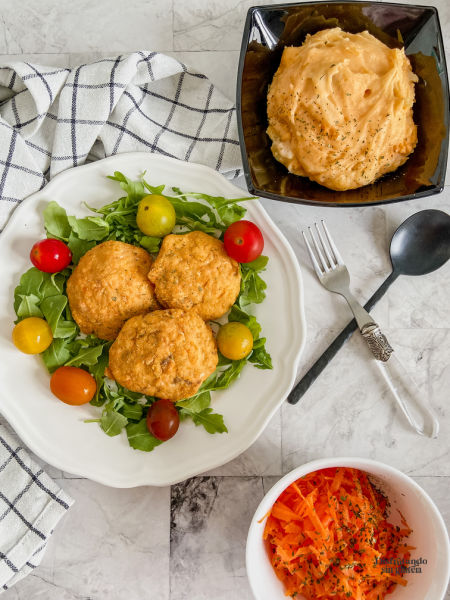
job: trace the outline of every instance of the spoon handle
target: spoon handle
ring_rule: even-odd
[[[353,319],[334,340],[309,370],[291,391],[287,399],[290,404],[296,404],[310,387],[340,349],[350,337],[358,328],[356,321]],[[381,285],[363,307],[369,312],[372,308],[382,297],[393,282],[398,276],[397,272],[393,271]]]

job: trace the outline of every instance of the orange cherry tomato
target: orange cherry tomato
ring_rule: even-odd
[[[50,385],[50,389],[55,396],[67,404],[74,405],[81,405],[90,402],[96,393],[97,386],[94,377],[89,373],[83,369],[76,367],[68,366],[59,367],[51,376]]]

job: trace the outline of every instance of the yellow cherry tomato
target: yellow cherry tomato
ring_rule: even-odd
[[[139,228],[145,235],[157,237],[162,237],[170,233],[174,228],[176,221],[176,214],[172,203],[164,196],[152,194],[145,197],[139,202],[136,221]]]
[[[220,327],[217,337],[217,343],[219,350],[223,356],[232,360],[239,360],[247,356],[253,348],[253,337],[251,332],[247,326],[238,322],[230,322]]]
[[[52,342],[53,338],[52,332],[49,325],[44,319],[36,317],[29,317],[19,322],[14,328],[12,334],[12,339],[15,346],[22,352],[28,354],[38,354],[43,352],[49,347]]]

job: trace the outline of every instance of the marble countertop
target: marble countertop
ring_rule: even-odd
[[[284,405],[255,444],[233,461],[213,471],[174,486],[162,488],[111,489],[45,465],[46,469],[77,502],[56,528],[41,565],[4,595],[5,600],[211,600],[250,600],[244,560],[246,533],[254,510],[270,486],[289,470],[309,460],[329,456],[359,456],[381,460],[406,472],[431,495],[450,526],[450,339],[450,262],[435,273],[419,278],[400,277],[372,312],[440,416],[441,432],[437,440],[423,439],[409,431],[366,357],[360,335],[354,335],[297,406]],[[237,61],[246,9],[257,3],[250,0],[80,0],[76,2],[44,0],[2,0],[0,24],[0,63],[13,58],[57,66],[72,66],[98,58],[138,49],[162,50],[204,73],[230,98],[234,97]],[[365,301],[390,272],[388,250],[391,233],[407,217],[422,208],[450,209],[450,186],[442,194],[422,200],[381,207],[351,208],[339,210],[292,205],[262,200],[263,205],[291,243],[301,265],[306,289],[307,344],[301,362],[299,376],[306,371],[351,316],[344,301],[322,289],[311,269],[297,230],[325,216],[352,275],[352,289],[359,300]],[[450,3],[446,0],[433,1],[439,11],[447,53],[450,46]]]

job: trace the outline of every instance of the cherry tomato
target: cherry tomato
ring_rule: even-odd
[[[174,228],[176,221],[176,216],[174,208],[171,202],[163,196],[154,194],[144,197],[139,204],[136,219],[137,224],[139,228],[145,235],[157,237],[162,237],[170,233]]]
[[[229,322],[222,326],[221,326],[217,336],[217,343],[219,350],[223,356],[232,360],[239,360],[247,356],[253,348],[253,337],[249,328],[244,324],[237,322]]]
[[[150,433],[158,439],[162,441],[166,441],[175,435],[179,426],[179,414],[173,403],[169,400],[165,399],[159,399],[149,409],[147,416],[147,427]]]
[[[22,352],[28,354],[38,354],[43,352],[49,347],[52,342],[53,338],[52,332],[50,327],[44,319],[36,317],[29,317],[16,324],[12,333],[12,339],[15,346]]]
[[[66,404],[75,405],[81,405],[90,402],[96,393],[97,385],[93,376],[83,369],[76,367],[68,366],[64,366],[58,368],[52,375],[50,381],[50,389],[55,396]]]
[[[258,227],[252,222],[245,220],[240,220],[229,226],[225,232],[224,237],[224,243],[227,254],[238,262],[243,263],[251,262],[260,256],[264,247],[264,239],[262,234]]]
[[[37,242],[33,246],[30,253],[30,258],[33,265],[41,271],[49,273],[55,273],[61,271],[69,265],[72,259],[72,254],[68,246],[61,241],[56,239],[48,238]]]

